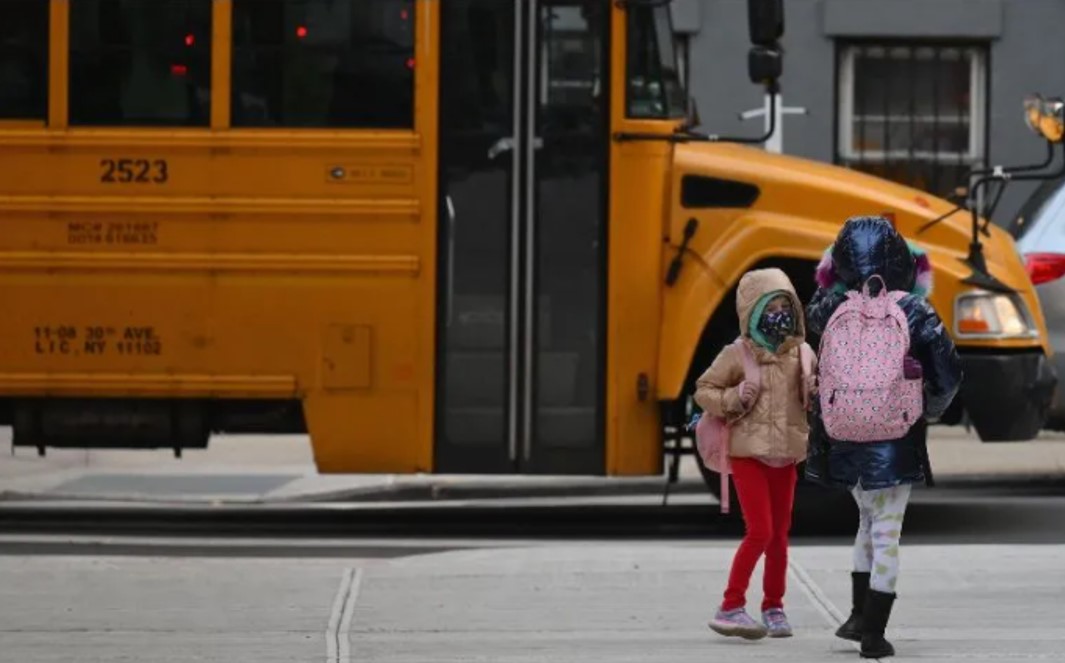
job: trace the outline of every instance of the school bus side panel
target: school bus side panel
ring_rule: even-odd
[[[0,306],[0,394],[9,397],[96,396],[199,398],[301,398],[320,471],[431,471],[436,261],[436,125],[435,2],[419,2],[415,131],[314,131],[107,129],[0,129]]]

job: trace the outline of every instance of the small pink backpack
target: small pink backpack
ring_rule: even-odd
[[[697,422],[695,432],[697,450],[704,465],[720,475],[720,511],[726,514],[730,512],[730,495],[729,478],[732,472],[729,454],[729,442],[731,427],[723,418],[704,413]],[[761,375],[759,366],[746,342],[741,336],[733,344],[740,351],[744,365],[745,380],[759,386]],[[800,386],[804,406],[807,406],[806,379],[813,370],[813,349],[805,343],[800,346],[800,354],[803,381]]]
[[[873,276],[865,283],[861,292],[851,291],[830,318],[821,340],[819,373],[820,399],[825,430],[832,439],[853,442],[868,442],[897,439],[904,436],[923,413],[923,380],[905,378],[904,365],[911,344],[907,318],[899,303],[908,293],[900,291],[889,292],[881,276]],[[875,278],[883,285],[877,297],[870,296],[869,284]]]

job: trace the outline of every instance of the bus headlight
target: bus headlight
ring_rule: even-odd
[[[1022,300],[1017,296],[980,291],[974,291],[958,295],[955,300],[954,323],[955,336],[961,338],[1025,338],[1037,336],[1037,331]]]

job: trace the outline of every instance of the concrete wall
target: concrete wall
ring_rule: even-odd
[[[1037,91],[1049,96],[1065,96],[1065,0],[785,0],[783,100],[785,107],[805,107],[809,114],[785,116],[783,141],[785,153],[831,162],[835,159],[836,87],[836,43],[838,39],[981,41],[989,44],[988,158],[992,164],[1014,164],[1040,161],[1045,154],[1044,144],[1027,130],[1020,111],[1024,95]],[[748,44],[746,0],[673,0],[678,32],[689,35],[691,92],[697,99],[704,129],[712,133],[754,135],[762,130],[762,118],[741,122],[738,113],[763,105],[762,91],[748,82],[746,68]],[[1011,185],[996,215],[996,222],[1008,222],[1035,184],[1017,183]]]

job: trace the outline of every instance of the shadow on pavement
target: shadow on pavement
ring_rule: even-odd
[[[1065,477],[1040,477],[1036,478],[1019,478],[975,479],[941,481],[935,488],[920,488],[915,491],[904,522],[903,541],[909,544],[939,544],[946,543],[969,544],[1048,544],[1065,543]],[[796,509],[793,539],[799,544],[812,537],[823,543],[825,537],[853,536],[856,526],[857,510],[844,492],[832,492],[830,498],[826,497],[806,510]],[[835,506],[824,508],[831,498]]]

